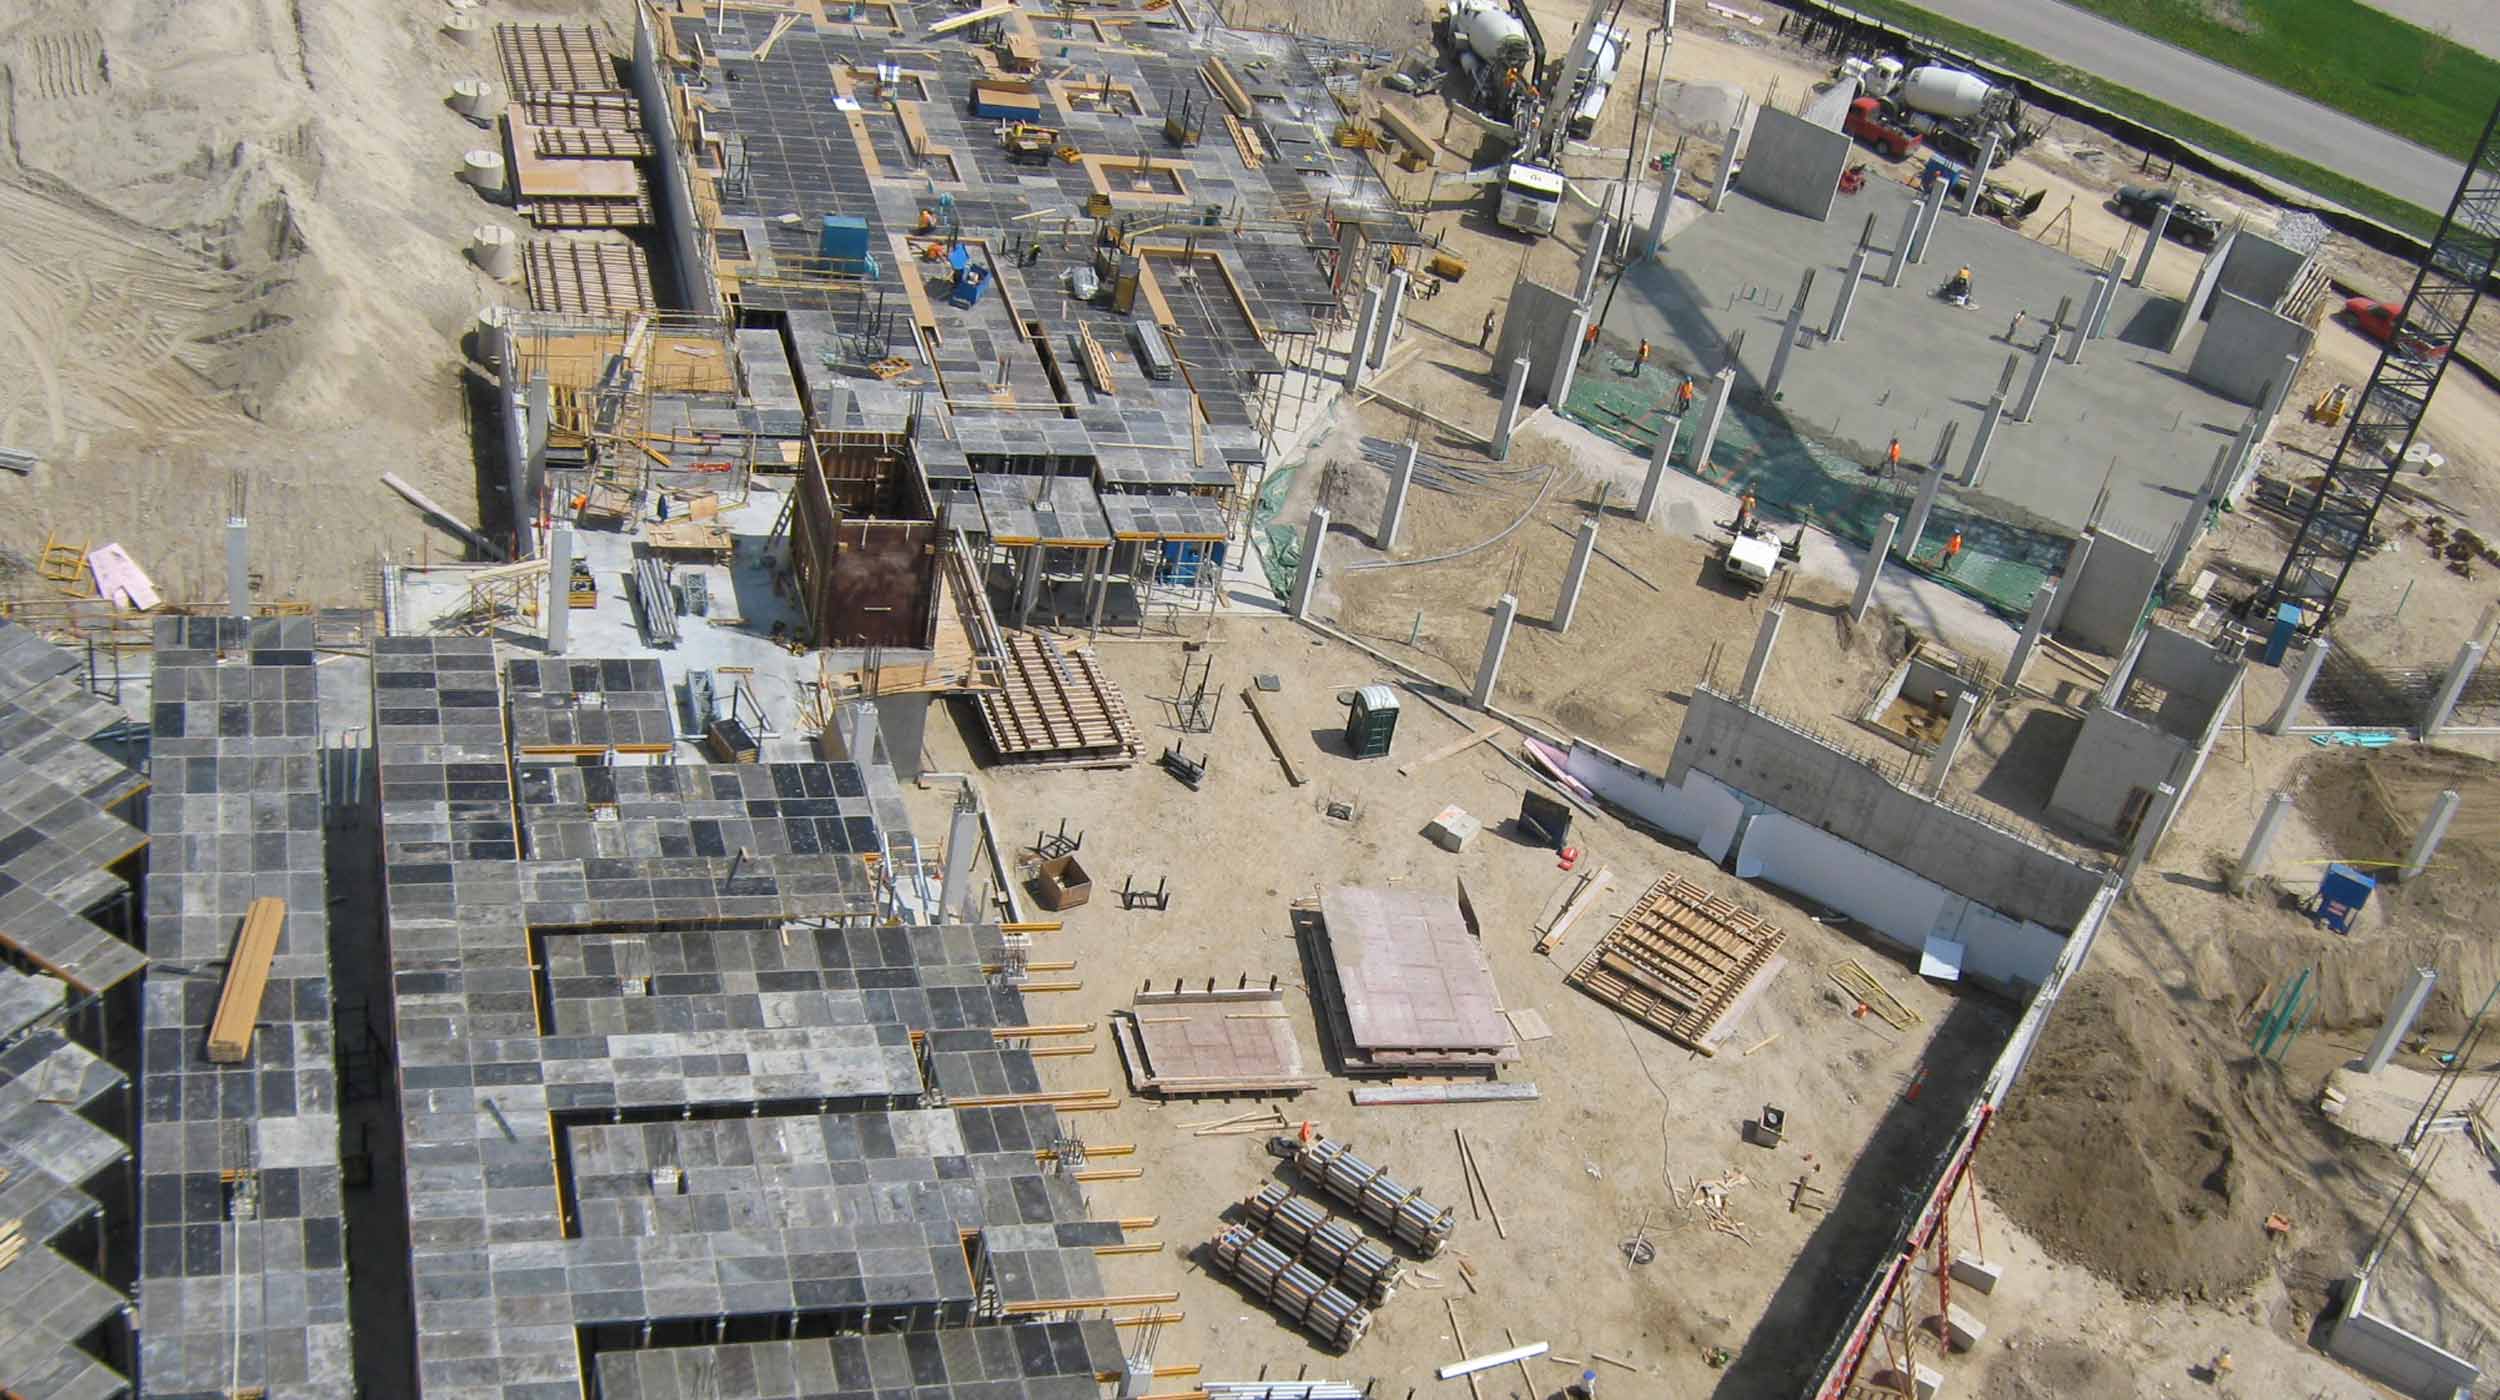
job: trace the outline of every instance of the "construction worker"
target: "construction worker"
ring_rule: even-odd
[[[1635,371],[1645,368],[1650,358],[1652,348],[1650,342],[1644,337],[1638,343],[1635,359]]]
[[[935,228],[936,218],[934,210],[924,207],[920,209],[916,229],[918,233],[925,234],[929,233]]]
[[[1593,323],[1586,328],[1583,339],[1582,350],[1583,357],[1596,347],[1600,333],[1600,327]]]
[[[1888,472],[1897,472],[1901,466],[1902,446],[1898,435],[1891,437],[1886,456],[1886,467]]]
[[[2018,308],[2011,321],[2004,338],[2008,344],[2013,344],[2026,323],[2028,318],[2027,308]]]
[[[1741,494],[1736,521],[1736,531],[1741,534],[1749,527],[1753,520],[1756,509],[1756,497],[1753,491],[1749,488]]]
[[[1963,548],[1963,537],[1957,529],[1950,537],[1945,547],[1942,564],[1943,571],[1950,572]]]
[[[1480,330],[1479,343],[1479,349],[1485,348],[1496,324],[1496,313],[1489,309],[1485,314]]]
[[[1678,391],[1679,412],[1690,412],[1695,395],[1695,383],[1689,374],[1680,380]]]

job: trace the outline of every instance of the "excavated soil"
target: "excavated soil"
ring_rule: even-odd
[[[2068,989],[1990,1142],[1988,1188],[2000,1206],[2052,1254],[2098,1273],[2131,1297],[2221,1298],[2253,1283],[2270,1261],[2262,1221],[2280,1197],[2280,1185],[2237,1149],[2237,1087],[2228,1066],[2240,1047],[2215,1044],[2154,985],[2104,973],[2090,973]]]

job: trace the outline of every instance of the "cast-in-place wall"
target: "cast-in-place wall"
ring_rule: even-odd
[[[683,170],[669,99],[670,90],[659,71],[657,44],[648,12],[637,6],[635,50],[630,70],[630,83],[648,136],[659,154],[650,164],[655,192],[665,212],[659,222],[677,289],[685,305],[710,310],[720,305],[717,291],[698,243],[699,234]]]
[[[1765,107],[1758,115],[1737,181],[1740,190],[1766,203],[1819,221],[1827,219],[1837,195],[1837,185],[1852,148],[1847,136],[1788,113]]]
[[[1552,388],[1560,363],[1555,352],[1567,323],[1579,306],[1570,294],[1529,280],[1524,274],[1516,278],[1504,311],[1494,363],[1505,373],[1513,358],[1524,356],[1531,362],[1524,395],[1528,403],[1550,403]]]
[[[2081,730],[2056,783],[2049,804],[2050,811],[2104,835],[2117,835],[2131,805],[2140,805],[2160,782],[2176,784],[2184,775],[2194,751],[2191,742],[2170,736],[2153,726],[2095,704],[2087,710]]]
[[[2236,403],[2255,405],[2264,399],[2270,386],[2287,372],[2286,355],[2306,355],[2312,335],[2306,327],[2226,290],[2216,289],[2210,320],[2188,368],[2189,379]]]
[[[2145,612],[2160,564],[2154,551],[2106,531],[2094,531],[2092,547],[2076,577],[2061,584],[2061,605],[2056,634],[2115,657],[2127,649]]]
[[[2221,271],[2237,238],[2236,232],[2226,232],[2220,242],[2206,254],[2178,320],[2173,326],[2164,353],[2177,353],[2191,331],[2204,317],[2210,299],[2219,282]]]
[[[2479,1367],[2392,1323],[2365,1312],[2371,1282],[2365,1274],[2349,1282],[2345,1306],[2327,1340],[2326,1350],[2342,1362],[2417,1400],[2454,1400],[2479,1381]]]
[[[2243,230],[2232,239],[2218,274],[2217,289],[2245,299],[2271,311],[2279,306],[2306,266],[2308,257],[2272,240]]]
[[[1723,784],[1701,773],[1688,773],[1681,783],[1671,783],[1595,745],[1576,739],[1566,759],[1565,772],[1588,787],[1599,799],[1624,810],[1678,838],[1690,842],[1715,863],[1724,863],[1745,813],[1743,802]]]
[[[1840,838],[1943,888],[2022,920],[2053,928],[2071,927],[2100,889],[2101,874],[1985,819],[1902,788],[1857,755],[1706,687],[1696,688],[1666,778],[1680,787],[1696,772],[1717,780],[1749,800]]]

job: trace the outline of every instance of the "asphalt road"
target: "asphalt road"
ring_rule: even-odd
[[[2240,132],[2251,139],[2332,170],[2438,213],[2446,208],[2462,175],[2462,163],[2224,66],[2056,0],[1918,0],[1923,7]]]

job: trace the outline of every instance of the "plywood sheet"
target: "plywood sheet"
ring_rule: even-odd
[[[1362,1051],[1515,1049],[1515,1037],[1505,1018],[1481,943],[1469,935],[1454,897],[1410,891],[1338,887],[1324,893],[1321,904],[1329,952],[1341,991],[1350,1044]]]

